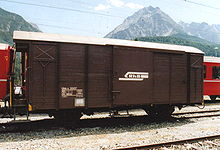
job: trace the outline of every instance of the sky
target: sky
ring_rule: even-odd
[[[0,7],[8,11],[16,13],[20,15],[29,22],[35,23],[43,32],[50,33],[71,34],[75,35],[88,36],[103,37],[111,31],[120,24],[121,24],[126,17],[131,16],[135,12],[142,8],[150,6],[154,7],[158,7],[172,18],[177,22],[181,21],[189,23],[194,22],[206,22],[209,24],[220,24],[220,0],[35,0],[37,1],[29,0],[0,0]]]

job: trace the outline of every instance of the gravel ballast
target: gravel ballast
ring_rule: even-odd
[[[0,135],[0,150],[39,150],[52,149],[50,150],[59,149],[64,150],[85,149],[110,149],[122,147],[143,145],[176,140],[186,139],[206,136],[211,135],[220,134],[220,116],[213,117],[195,118],[177,121],[173,122],[169,122],[165,121],[160,123],[155,123],[137,124],[130,126],[103,127],[85,128],[80,128],[73,130],[64,129],[54,130],[44,131],[46,130],[23,133],[9,133]],[[187,107],[179,112],[199,111],[203,111],[195,107]],[[220,104],[207,106],[204,110],[209,110],[213,109],[220,110]],[[101,117],[107,117],[107,114],[101,114],[90,117],[84,115],[82,119],[88,118]],[[136,115],[141,115],[145,114],[144,111],[132,111]],[[10,121],[10,119],[1,119],[1,123],[4,122]],[[179,149],[178,146],[173,146],[168,149]],[[192,146],[194,145],[198,147],[198,145],[202,146],[203,144],[194,143]],[[38,117],[34,116],[30,118],[35,121]],[[208,147],[213,144],[208,143]],[[219,147],[213,145],[213,148]],[[45,117],[40,115],[39,118]],[[187,146],[185,144],[185,149]],[[190,147],[189,143],[188,147]],[[206,147],[206,143],[204,147]]]

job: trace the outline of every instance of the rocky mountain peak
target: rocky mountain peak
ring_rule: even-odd
[[[193,36],[195,36],[208,41],[216,43],[220,43],[220,25],[212,24],[214,25],[209,25],[208,23],[204,22],[199,23],[195,22],[187,23],[181,21],[177,23],[168,15],[161,10],[161,9],[157,7],[155,8],[151,6],[149,6],[141,9],[125,19],[123,23],[115,28],[115,29],[105,36],[105,37],[109,38],[124,39],[134,39],[140,37],[161,36],[168,36],[176,34],[187,34]]]
[[[106,37],[110,38],[127,39],[133,39],[137,37],[146,36],[167,36],[178,32],[182,29],[181,28],[175,21],[157,7],[155,8],[151,6],[150,6],[139,10],[132,15],[125,19],[123,23],[117,27],[111,32],[104,37]]]
[[[153,8],[155,7],[150,6],[149,7],[145,7],[139,10],[138,12],[141,13],[146,14],[160,12],[161,11],[159,7]]]
[[[216,24],[210,25],[209,24],[205,22],[199,23],[193,22],[191,23],[180,23],[180,24],[185,32],[190,35],[191,35],[207,40],[211,42],[218,43],[220,43],[220,25],[214,25]]]

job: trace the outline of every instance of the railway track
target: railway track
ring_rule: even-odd
[[[171,118],[169,118],[165,120],[150,118],[150,117],[146,115],[138,116],[132,116],[130,117],[124,116],[109,118],[111,117],[103,118],[102,118],[81,119],[77,126],[74,125],[70,123],[65,123],[67,124],[57,122],[53,119],[47,119],[32,121],[23,121],[4,123],[0,123],[0,133],[7,133],[28,132],[32,131],[51,130],[56,130],[66,128],[83,128],[104,127],[116,127],[120,125],[125,126],[132,126],[137,124],[141,124],[160,123],[166,121],[170,122],[168,121],[174,122],[178,120],[179,121],[185,121],[185,120],[194,118],[213,117],[220,116],[220,110],[210,110],[206,111],[188,112],[178,113],[174,113]],[[189,114],[192,116],[184,116],[182,115],[187,115]],[[210,114],[210,113],[214,113],[215,114]]]
[[[179,116],[179,119],[184,119],[184,120],[188,119],[203,118],[212,117],[216,117],[220,116],[220,110],[209,110],[205,111],[201,111],[189,112],[175,113],[171,115],[175,117],[173,118],[178,118]],[[187,116],[187,115],[191,115],[189,116]],[[184,115],[185,115],[186,115],[185,117]]]
[[[158,149],[162,147],[168,147],[174,145],[178,145],[188,143],[193,143],[206,140],[220,139],[220,135],[219,134],[217,135],[208,136],[202,137],[194,138],[179,140],[175,141],[165,142],[153,144],[145,145],[137,146],[127,147],[123,147],[115,149],[116,150],[142,150],[155,149],[159,148]]]
[[[220,100],[213,100],[215,101],[204,99],[204,103],[208,104],[219,103],[220,103]]]
[[[208,110],[206,111],[202,111],[188,112],[174,113],[171,115],[179,115],[192,114],[196,114],[199,113],[197,114],[204,113],[209,113],[216,112],[220,112],[220,110]]]

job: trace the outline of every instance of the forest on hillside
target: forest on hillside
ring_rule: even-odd
[[[193,36],[183,35],[181,35],[177,34],[179,35],[168,36],[164,37],[166,36],[148,37],[144,37],[136,38],[135,41],[140,41],[153,42],[160,43],[173,44],[178,45],[191,46],[197,48],[201,50],[205,53],[206,56],[213,56],[220,57],[220,44],[213,43]]]

